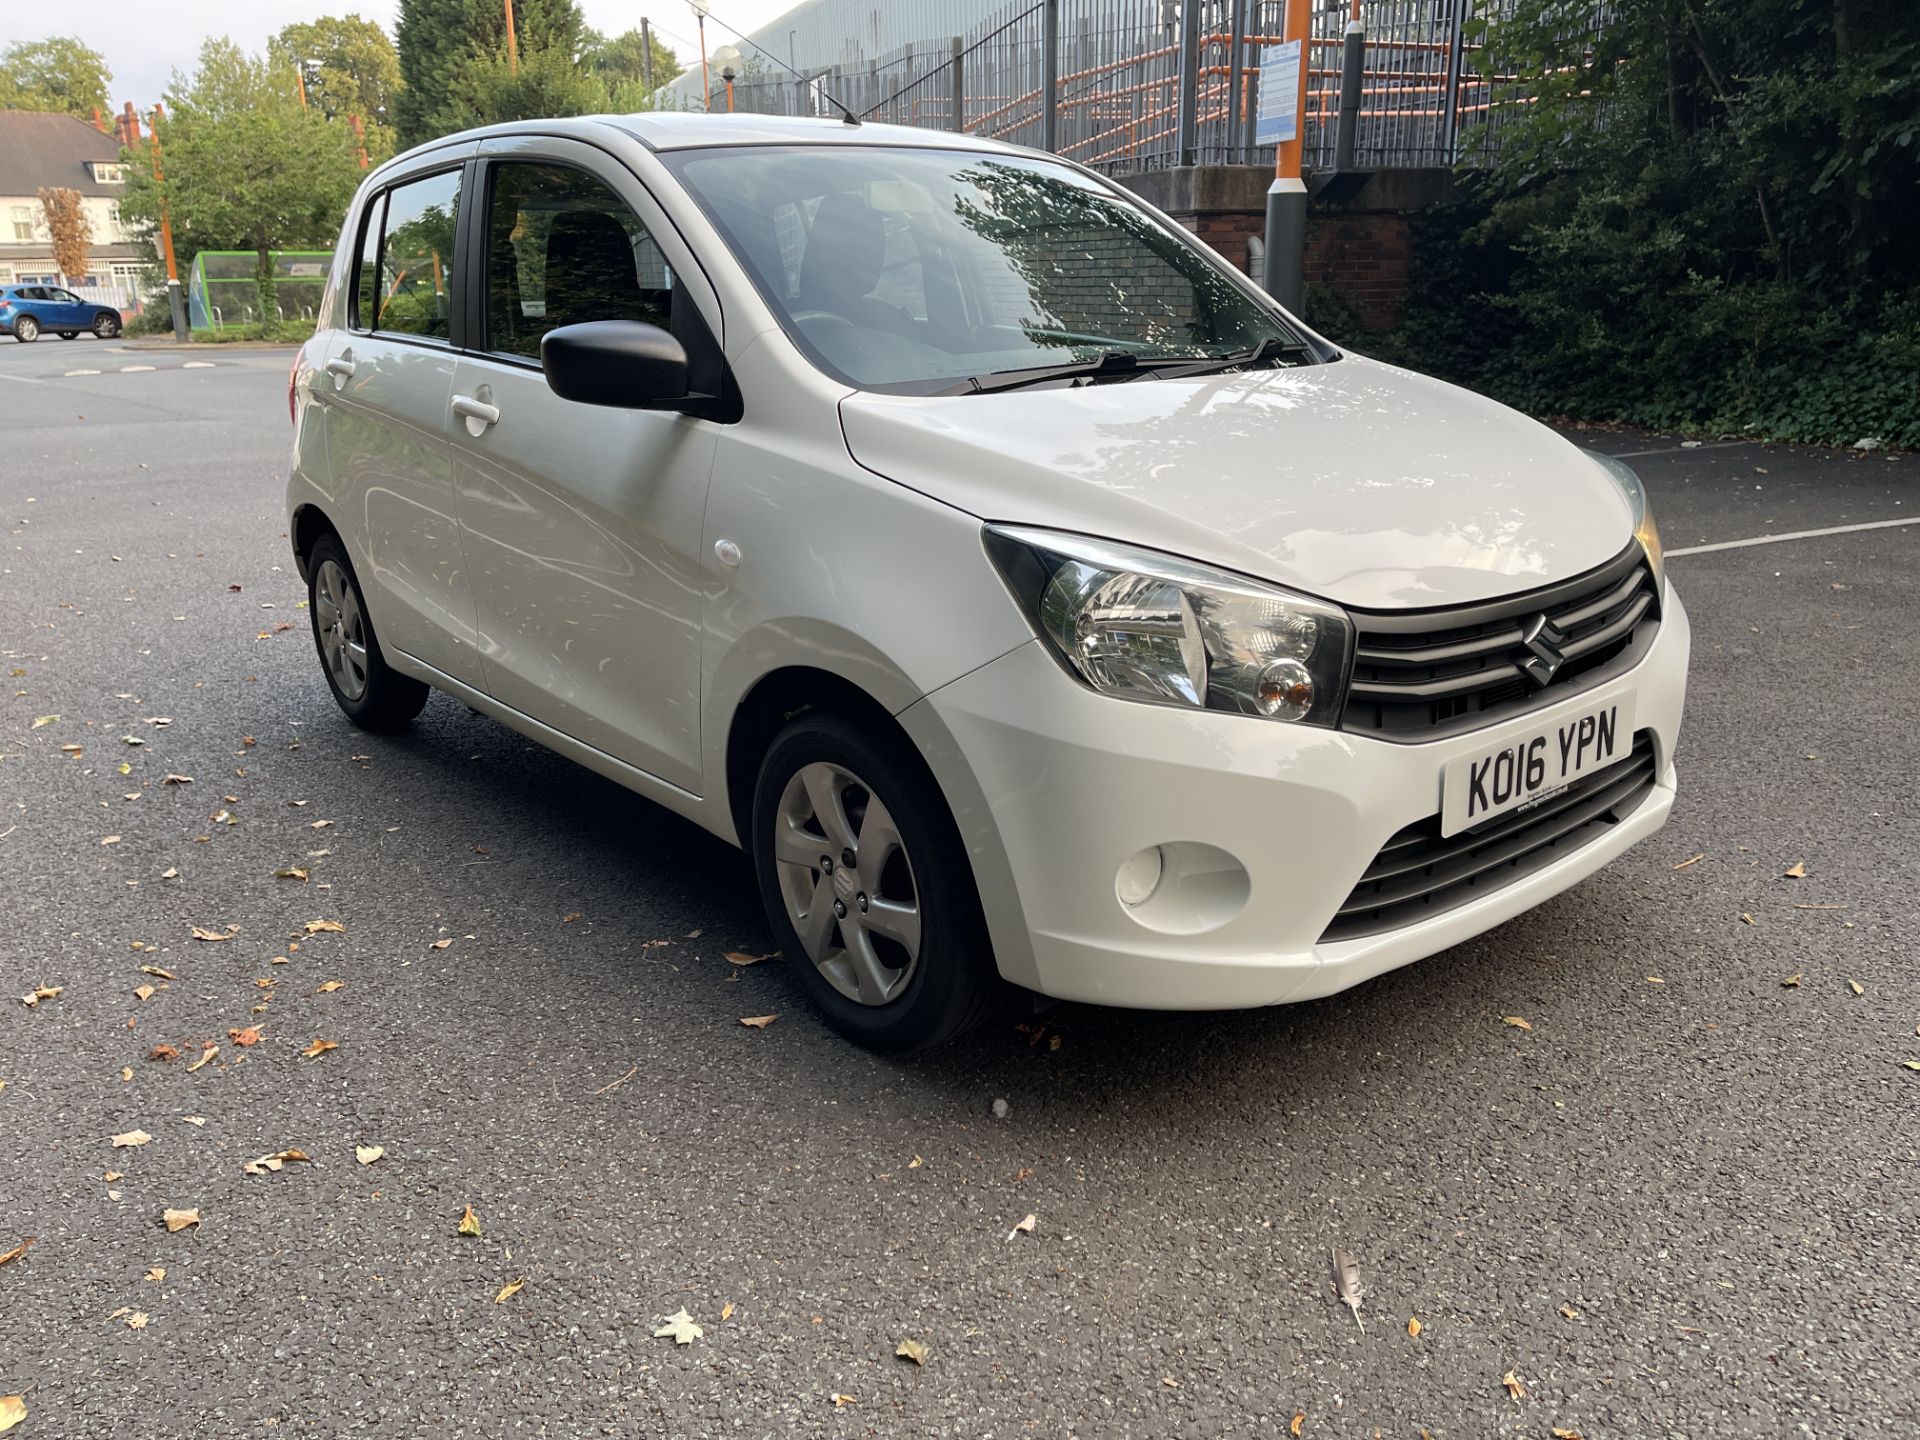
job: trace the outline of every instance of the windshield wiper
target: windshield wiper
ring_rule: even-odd
[[[1096,360],[1042,367],[1025,368],[970,376],[938,394],[968,394],[1010,390],[1058,380],[1130,378],[1137,372],[1145,372],[1184,362],[1173,359],[1142,359],[1134,353],[1120,350],[1106,350]]]
[[[1316,363],[1320,357],[1313,347],[1303,341],[1267,336],[1250,350],[1219,356],[1214,356],[1157,372],[1158,378],[1177,378],[1253,367],[1285,361],[1300,363]]]

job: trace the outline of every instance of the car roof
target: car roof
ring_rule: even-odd
[[[435,139],[394,158],[396,162],[459,142],[525,134],[570,135],[586,139],[613,130],[653,150],[662,151],[729,145],[826,144],[958,149],[994,153],[1020,153],[1020,147],[963,133],[869,122],[853,125],[837,117],[787,116],[660,111],[629,114],[522,120],[473,129]]]

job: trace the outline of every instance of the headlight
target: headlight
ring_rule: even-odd
[[[1353,630],[1344,610],[1247,578],[1134,547],[1044,530],[989,526],[985,536],[987,551],[1050,649],[1075,676],[1099,692],[1146,703],[1232,712],[1327,727],[1337,724],[1344,701]]]
[[[1662,593],[1662,583],[1664,559],[1661,541],[1644,485],[1634,470],[1617,459],[1594,451],[1587,451],[1589,455],[1614,479],[1628,499],[1632,509],[1635,539],[1640,545],[1650,564],[1656,583],[1656,591]]]

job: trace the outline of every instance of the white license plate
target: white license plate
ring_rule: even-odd
[[[1633,732],[1633,696],[1628,694],[1496,748],[1450,761],[1443,774],[1441,826],[1443,836],[1451,836],[1495,817],[1542,802],[1581,776],[1621,760],[1631,752]]]

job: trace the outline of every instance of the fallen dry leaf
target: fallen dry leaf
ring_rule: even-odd
[[[1803,972],[1796,973],[1783,978],[1780,983],[1783,988],[1799,988],[1803,978]]]
[[[683,1306],[676,1314],[666,1318],[665,1322],[653,1331],[654,1338],[672,1338],[677,1345],[690,1345],[693,1340],[704,1336],[704,1329],[696,1324]]]
[[[830,1397],[832,1403],[836,1409],[857,1403],[856,1396],[835,1392]]]
[[[1757,923],[1752,915],[1746,912],[1742,912],[1738,917],[1742,922],[1750,926],[1756,926]]]
[[[167,1044],[160,1044],[152,1047],[148,1054],[147,1060],[157,1062],[169,1062],[178,1058],[181,1052],[174,1046]]]
[[[162,1222],[169,1233],[176,1233],[191,1227],[197,1227],[201,1222],[200,1212],[196,1209],[167,1209],[163,1211]]]
[[[1705,858],[1704,852],[1695,854],[1671,867],[1675,871],[1687,868],[1699,862]]]
[[[311,1158],[303,1151],[296,1148],[290,1148],[257,1158],[243,1167],[244,1174],[256,1175],[279,1172],[285,1163],[298,1162],[311,1163]]]
[[[1029,1213],[1010,1230],[1006,1238],[1009,1243],[1020,1233],[1033,1234],[1038,1216],[1034,1213]]]
[[[150,1134],[139,1128],[110,1137],[113,1148],[136,1148],[148,1144],[152,1138]]]
[[[1575,1429],[1555,1426],[1551,1428],[1550,1433],[1554,1440],[1584,1440],[1583,1435]]]
[[[306,922],[304,928],[307,934],[311,935],[321,933],[345,933],[345,926],[338,921],[325,919],[316,919]]]
[[[1861,983],[1856,980],[1849,979],[1848,985],[1852,993],[1857,996],[1865,994],[1865,988]]]
[[[22,1396],[17,1395],[0,1396],[0,1433],[13,1429],[27,1418],[28,1412]]]
[[[323,983],[316,989],[315,994],[325,994],[332,993],[344,987],[345,981],[334,979]]]
[[[35,1242],[37,1237],[29,1236],[12,1249],[0,1254],[0,1266],[4,1266],[16,1260],[20,1259]]]
[[[1511,1398],[1517,1400],[1526,1394],[1526,1390],[1513,1370],[1509,1370],[1502,1376],[1501,1383]]]
[[[1525,1018],[1517,1015],[1502,1016],[1502,1023],[1507,1026],[1530,1032],[1533,1027]]]
[[[228,934],[198,926],[192,928],[192,937],[199,941],[212,943],[226,941],[232,937]]]
[[[363,1166],[372,1165],[381,1159],[386,1153],[383,1146],[355,1146],[355,1154],[357,1162]]]
[[[181,774],[169,773],[163,777],[162,785],[184,785],[194,783],[193,777]]]
[[[907,1168],[912,1169],[921,1168],[925,1163],[922,1157],[916,1154],[912,1158],[909,1162]]]
[[[36,717],[32,722],[30,728],[37,729],[56,723],[61,719],[61,715],[53,714]]]
[[[1562,1305],[1559,1309],[1559,1313],[1565,1318],[1569,1320],[1574,1320],[1580,1318],[1580,1312],[1569,1305]]]
[[[901,1339],[896,1348],[895,1355],[911,1361],[917,1365],[924,1366],[928,1357],[928,1347],[920,1340],[909,1337]]]
[[[207,1065],[217,1058],[220,1049],[216,1046],[209,1044],[204,1047],[200,1056],[187,1066],[187,1073],[194,1073]]]
[[[515,1279],[507,1284],[496,1294],[493,1302],[497,1305],[502,1304],[520,1291],[524,1287],[525,1281],[524,1277]]]
[[[1348,1252],[1335,1248],[1332,1252],[1333,1275],[1337,1299],[1350,1308],[1358,1325],[1364,1330],[1360,1314],[1362,1300],[1365,1293],[1357,1259]]]
[[[752,955],[741,952],[725,952],[725,959],[731,964],[744,967],[754,965],[778,956],[779,951],[758,955]]]
[[[1306,1418],[1304,1413],[1296,1413],[1292,1418],[1288,1427],[1290,1435],[1297,1437],[1302,1436],[1304,1423]]]
[[[1784,878],[1805,878],[1807,872],[1805,862],[1797,862],[1782,873]]]
[[[304,1058],[316,1058],[320,1055],[338,1047],[337,1042],[324,1039],[316,1038],[311,1044],[300,1052]]]
[[[203,1127],[207,1124],[205,1117],[199,1116],[182,1116],[182,1123],[186,1123],[194,1126],[198,1128]]]
[[[309,880],[309,870],[302,867],[284,867],[273,871],[274,878],[295,879],[304,883]]]
[[[21,998],[21,1003],[28,1008],[36,1008],[41,1001],[56,998],[63,993],[63,987],[49,986],[42,984]]]
[[[1915,1071],[1920,1071],[1920,1060],[1912,1059],[1908,1059],[1901,1062],[1903,1068]]]
[[[1407,1326],[1407,1333],[1409,1337],[1416,1338],[1422,1333],[1423,1327],[1417,1317],[1410,1317]]]
[[[134,992],[137,998],[144,1003],[157,993],[156,987],[144,984],[135,988]]]
[[[733,1302],[727,1302],[723,1307],[720,1318],[723,1321],[730,1319],[735,1309]]]
[[[763,1029],[769,1026],[778,1019],[777,1013],[757,1016],[741,1017],[739,1023],[743,1026],[759,1029]]]
[[[121,842],[122,837],[117,834],[103,836],[99,842],[102,846],[114,845]]]
[[[437,950],[442,950],[451,946],[454,941],[450,938],[444,938],[431,942],[430,947]]]
[[[457,1225],[457,1233],[462,1236],[471,1237],[478,1237],[482,1234],[480,1222],[471,1204],[465,1206],[463,1215]]]
[[[178,978],[173,973],[163,968],[152,965],[142,965],[140,969],[141,973],[170,981]]]
[[[164,1282],[167,1272],[164,1267],[152,1267],[146,1273],[144,1277],[147,1282],[158,1284]]]
[[[258,1043],[261,1037],[261,1032],[254,1026],[244,1028],[230,1028],[228,1034],[231,1041],[237,1046],[243,1048],[250,1047]]]
[[[126,1323],[128,1328],[132,1330],[141,1330],[149,1323],[149,1317],[146,1312],[134,1311],[127,1318]]]

